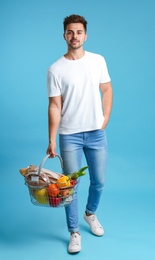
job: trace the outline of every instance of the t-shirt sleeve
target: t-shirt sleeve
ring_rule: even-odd
[[[106,83],[111,81],[111,79],[109,75],[107,65],[105,60],[104,57],[101,57],[101,72],[100,83]]]
[[[47,74],[47,91],[48,97],[60,96],[61,95],[61,91],[59,81],[57,77],[50,71],[48,71]]]

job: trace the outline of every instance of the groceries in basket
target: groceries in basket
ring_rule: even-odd
[[[42,168],[43,165],[47,158],[49,158],[48,154],[42,161],[39,167],[32,165],[26,168],[21,168],[20,171],[21,175],[23,175],[25,179],[25,183],[29,190],[31,202],[35,205],[41,206],[52,207],[60,207],[65,206],[71,203],[73,198],[74,190],[74,186],[75,186],[77,182],[77,178],[86,174],[85,170],[89,167],[87,165],[76,172],[66,175],[55,172]],[[60,160],[61,166],[63,170],[63,163],[61,157],[57,155]]]

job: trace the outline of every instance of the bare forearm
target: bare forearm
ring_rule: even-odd
[[[51,157],[55,157],[56,155],[56,138],[57,132],[59,125],[61,117],[62,102],[61,97],[62,96],[56,96],[58,97],[53,97],[49,98],[48,115],[48,119],[49,137],[49,142],[48,147],[46,153],[51,155],[49,156]]]
[[[104,116],[109,119],[110,117],[111,112],[112,108],[112,99],[113,97],[111,84],[105,91],[103,94],[102,102],[103,106]]]
[[[48,111],[48,120],[49,136],[49,143],[55,142],[58,128],[59,126],[61,116],[60,114],[60,110],[56,107],[49,106]]]
[[[112,108],[112,101],[113,97],[112,88],[111,82],[109,82],[107,83],[102,84],[101,83],[100,88],[102,92],[102,102],[104,117],[104,122],[102,128],[102,129],[106,128],[107,125],[110,118],[110,116]]]

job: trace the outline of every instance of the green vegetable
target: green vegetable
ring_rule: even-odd
[[[89,167],[87,166],[86,166],[82,168],[76,172],[69,174],[66,176],[70,179],[74,179],[73,180],[77,179],[77,178],[85,175],[87,173],[83,170],[85,170]]]

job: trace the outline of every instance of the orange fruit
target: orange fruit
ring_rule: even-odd
[[[48,188],[48,192],[50,196],[55,197],[59,194],[60,190],[58,186],[55,184],[50,184]]]

